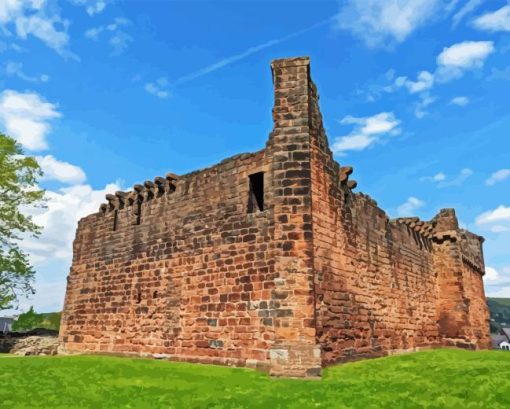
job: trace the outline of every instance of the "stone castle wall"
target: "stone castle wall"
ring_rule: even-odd
[[[484,264],[480,237],[459,228],[453,210],[445,210],[428,223],[414,218],[391,220],[369,196],[352,192],[357,183],[349,178],[353,170],[334,161],[322,123],[316,87],[311,80],[308,58],[277,60],[272,64],[275,99],[273,111],[274,127],[264,151],[236,156],[208,169],[178,177],[172,174],[135,186],[132,192],[109,195],[99,212],[80,220],[74,245],[73,265],[69,276],[61,334],[67,351],[161,355],[180,360],[253,366],[270,371],[273,375],[318,376],[322,365],[425,347],[449,345],[471,348],[486,348],[489,341],[488,314],[483,288]]]
[[[274,337],[269,315],[264,313],[270,308],[270,293],[274,286],[273,261],[268,255],[274,246],[274,224],[271,210],[247,214],[249,175],[266,169],[264,151],[231,159],[211,168],[172,180],[176,191],[155,192],[152,198],[145,197],[140,206],[137,224],[137,203],[113,204],[112,209],[91,215],[80,221],[75,239],[73,264],[69,275],[64,317],[61,331],[67,350],[144,354],[167,354],[182,359],[224,363],[242,364],[248,359],[264,362],[268,359],[268,348]]]

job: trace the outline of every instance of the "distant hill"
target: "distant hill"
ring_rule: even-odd
[[[491,324],[491,333],[498,333],[501,327],[510,327],[510,298],[489,298],[487,299],[490,312]]]

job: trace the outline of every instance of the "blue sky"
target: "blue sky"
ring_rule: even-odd
[[[455,207],[462,225],[486,237],[486,293],[510,297],[510,77],[510,5],[507,1],[453,0],[237,1],[1,0],[0,5],[0,130],[18,139],[28,154],[36,155],[47,175],[40,185],[47,189],[48,207],[32,214],[44,228],[42,239],[23,241],[37,270],[37,296],[22,302],[22,309],[32,304],[42,312],[61,308],[77,219],[97,209],[105,194],[170,171],[181,174],[216,163],[227,156],[262,148],[271,129],[272,86],[269,62],[275,58],[308,55],[312,58],[312,75],[319,88],[321,106],[330,143],[340,164],[354,166],[358,189],[373,196],[392,217],[414,215],[430,220],[442,207]]]

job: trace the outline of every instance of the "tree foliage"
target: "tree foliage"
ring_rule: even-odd
[[[44,193],[37,185],[37,180],[42,174],[40,167],[34,158],[25,156],[20,145],[13,139],[0,133],[0,310],[16,307],[19,296],[33,293],[32,285],[35,273],[29,262],[27,254],[21,250],[19,244],[21,239],[31,235],[36,237],[40,234],[40,229],[26,212],[26,210],[41,203]]]
[[[45,313],[37,313],[32,306],[29,310],[24,313],[20,314],[16,321],[13,322],[12,329],[14,331],[28,331],[37,328],[42,328],[55,330],[59,330],[61,318],[61,312]]]
[[[35,312],[32,305],[27,312],[20,314],[17,320],[13,322],[12,327],[12,331],[24,331],[40,327],[44,319],[42,315]]]

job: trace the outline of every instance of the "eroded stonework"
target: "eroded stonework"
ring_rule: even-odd
[[[239,155],[207,169],[180,176],[172,174],[134,186],[133,191],[108,195],[99,212],[82,219],[78,224],[60,334],[66,350],[73,352],[149,355],[184,361],[248,366],[269,371],[272,375],[297,376],[319,376],[321,367],[338,362],[430,347],[453,346],[474,349],[490,347],[489,319],[483,286],[484,266],[481,237],[459,228],[453,209],[444,209],[428,223],[415,218],[390,219],[368,195],[352,192],[357,183],[349,178],[353,168],[340,166],[332,157],[322,122],[316,88],[311,80],[308,57],[272,61],[275,98],[273,112],[274,126],[265,149],[256,153]]]

